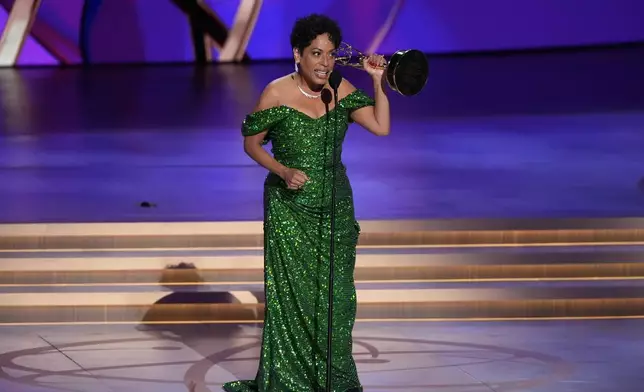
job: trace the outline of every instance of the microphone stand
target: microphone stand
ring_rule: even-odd
[[[327,374],[326,391],[330,392],[331,384],[331,366],[332,328],[332,319],[333,297],[333,283],[334,277],[333,273],[334,243],[334,209],[335,173],[333,170],[332,175],[332,193],[331,202],[332,206],[331,213],[331,233],[330,256],[329,263],[330,265],[328,299],[329,298],[328,321],[327,359]],[[332,100],[332,93],[326,88],[322,90],[321,97],[325,105],[326,113],[326,122],[327,144],[330,129],[329,114],[329,105]],[[335,147],[335,140],[333,140],[333,147]],[[325,149],[326,154],[327,149]]]
[[[335,226],[336,194],[337,148],[336,129],[331,130],[333,134],[332,143],[332,172],[331,195],[330,232],[329,278],[329,282],[328,299],[329,303],[328,314],[328,330],[327,353],[327,365],[326,392],[331,392],[332,377],[332,331],[333,327],[334,275],[335,243]],[[343,78],[337,70],[330,73],[329,84],[333,91],[334,105],[334,125],[337,126],[338,92],[338,88]],[[325,94],[322,99],[330,99],[329,94]],[[329,120],[329,112],[327,103],[327,124]],[[327,126],[327,132],[331,127]]]

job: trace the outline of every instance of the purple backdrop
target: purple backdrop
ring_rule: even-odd
[[[291,50],[287,41],[294,18],[313,12],[325,13],[337,19],[342,25],[346,41],[361,49],[366,49],[373,44],[376,34],[391,17],[393,22],[377,49],[379,53],[390,54],[399,49],[414,48],[428,52],[437,53],[615,43],[644,40],[644,0],[443,0],[317,0],[313,2],[277,0],[265,0],[248,46],[248,54],[253,59],[291,58]],[[141,62],[194,61],[194,56],[187,17],[169,0],[104,0],[92,26],[90,37],[91,62]],[[47,0],[42,3],[38,18],[66,38],[78,44],[80,19],[83,0]],[[21,54],[18,64],[55,64],[56,60],[31,38]],[[227,26],[231,26],[240,0],[207,0],[208,4]],[[6,12],[2,11],[0,17],[3,28],[6,21]]]

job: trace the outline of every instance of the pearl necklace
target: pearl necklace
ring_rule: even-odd
[[[308,93],[301,88],[299,84],[297,86],[301,93],[308,98],[315,99],[320,97],[319,93],[318,95],[315,95]]]

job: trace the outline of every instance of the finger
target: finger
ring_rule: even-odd
[[[296,180],[295,182],[293,178],[291,178],[286,181],[286,185],[288,189],[295,189],[297,186]]]
[[[295,180],[299,182],[305,182],[309,180],[307,176],[306,175],[302,173],[298,173],[292,178]]]
[[[293,178],[290,183],[293,186],[300,186],[304,184],[305,182],[304,180],[300,179]]]
[[[307,181],[309,180],[309,178],[304,172],[300,171],[297,172],[303,177],[301,178],[305,178],[303,179]]]

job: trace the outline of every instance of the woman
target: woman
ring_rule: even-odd
[[[298,20],[293,27],[291,38],[296,71],[271,82],[262,93],[255,111],[245,118],[242,128],[245,153],[269,171],[264,186],[264,245],[266,312],[259,369],[255,380],[237,381],[224,384],[224,390],[231,392],[257,391],[264,392],[311,392],[324,390],[326,383],[327,328],[332,162],[332,132],[336,132],[337,147],[334,280],[332,367],[332,391],[362,391],[352,353],[352,333],[356,312],[356,295],[353,277],[359,228],[354,213],[352,190],[340,157],[342,144],[349,122],[355,122],[376,135],[388,135],[390,127],[389,103],[385,94],[381,56],[370,56],[362,65],[373,79],[375,100],[344,79],[338,89],[338,106],[329,105],[330,115],[328,119],[320,91],[328,87],[329,76],[334,66],[334,54],[342,39],[340,29],[333,20],[321,15],[312,15]],[[270,140],[273,157],[261,147]]]

